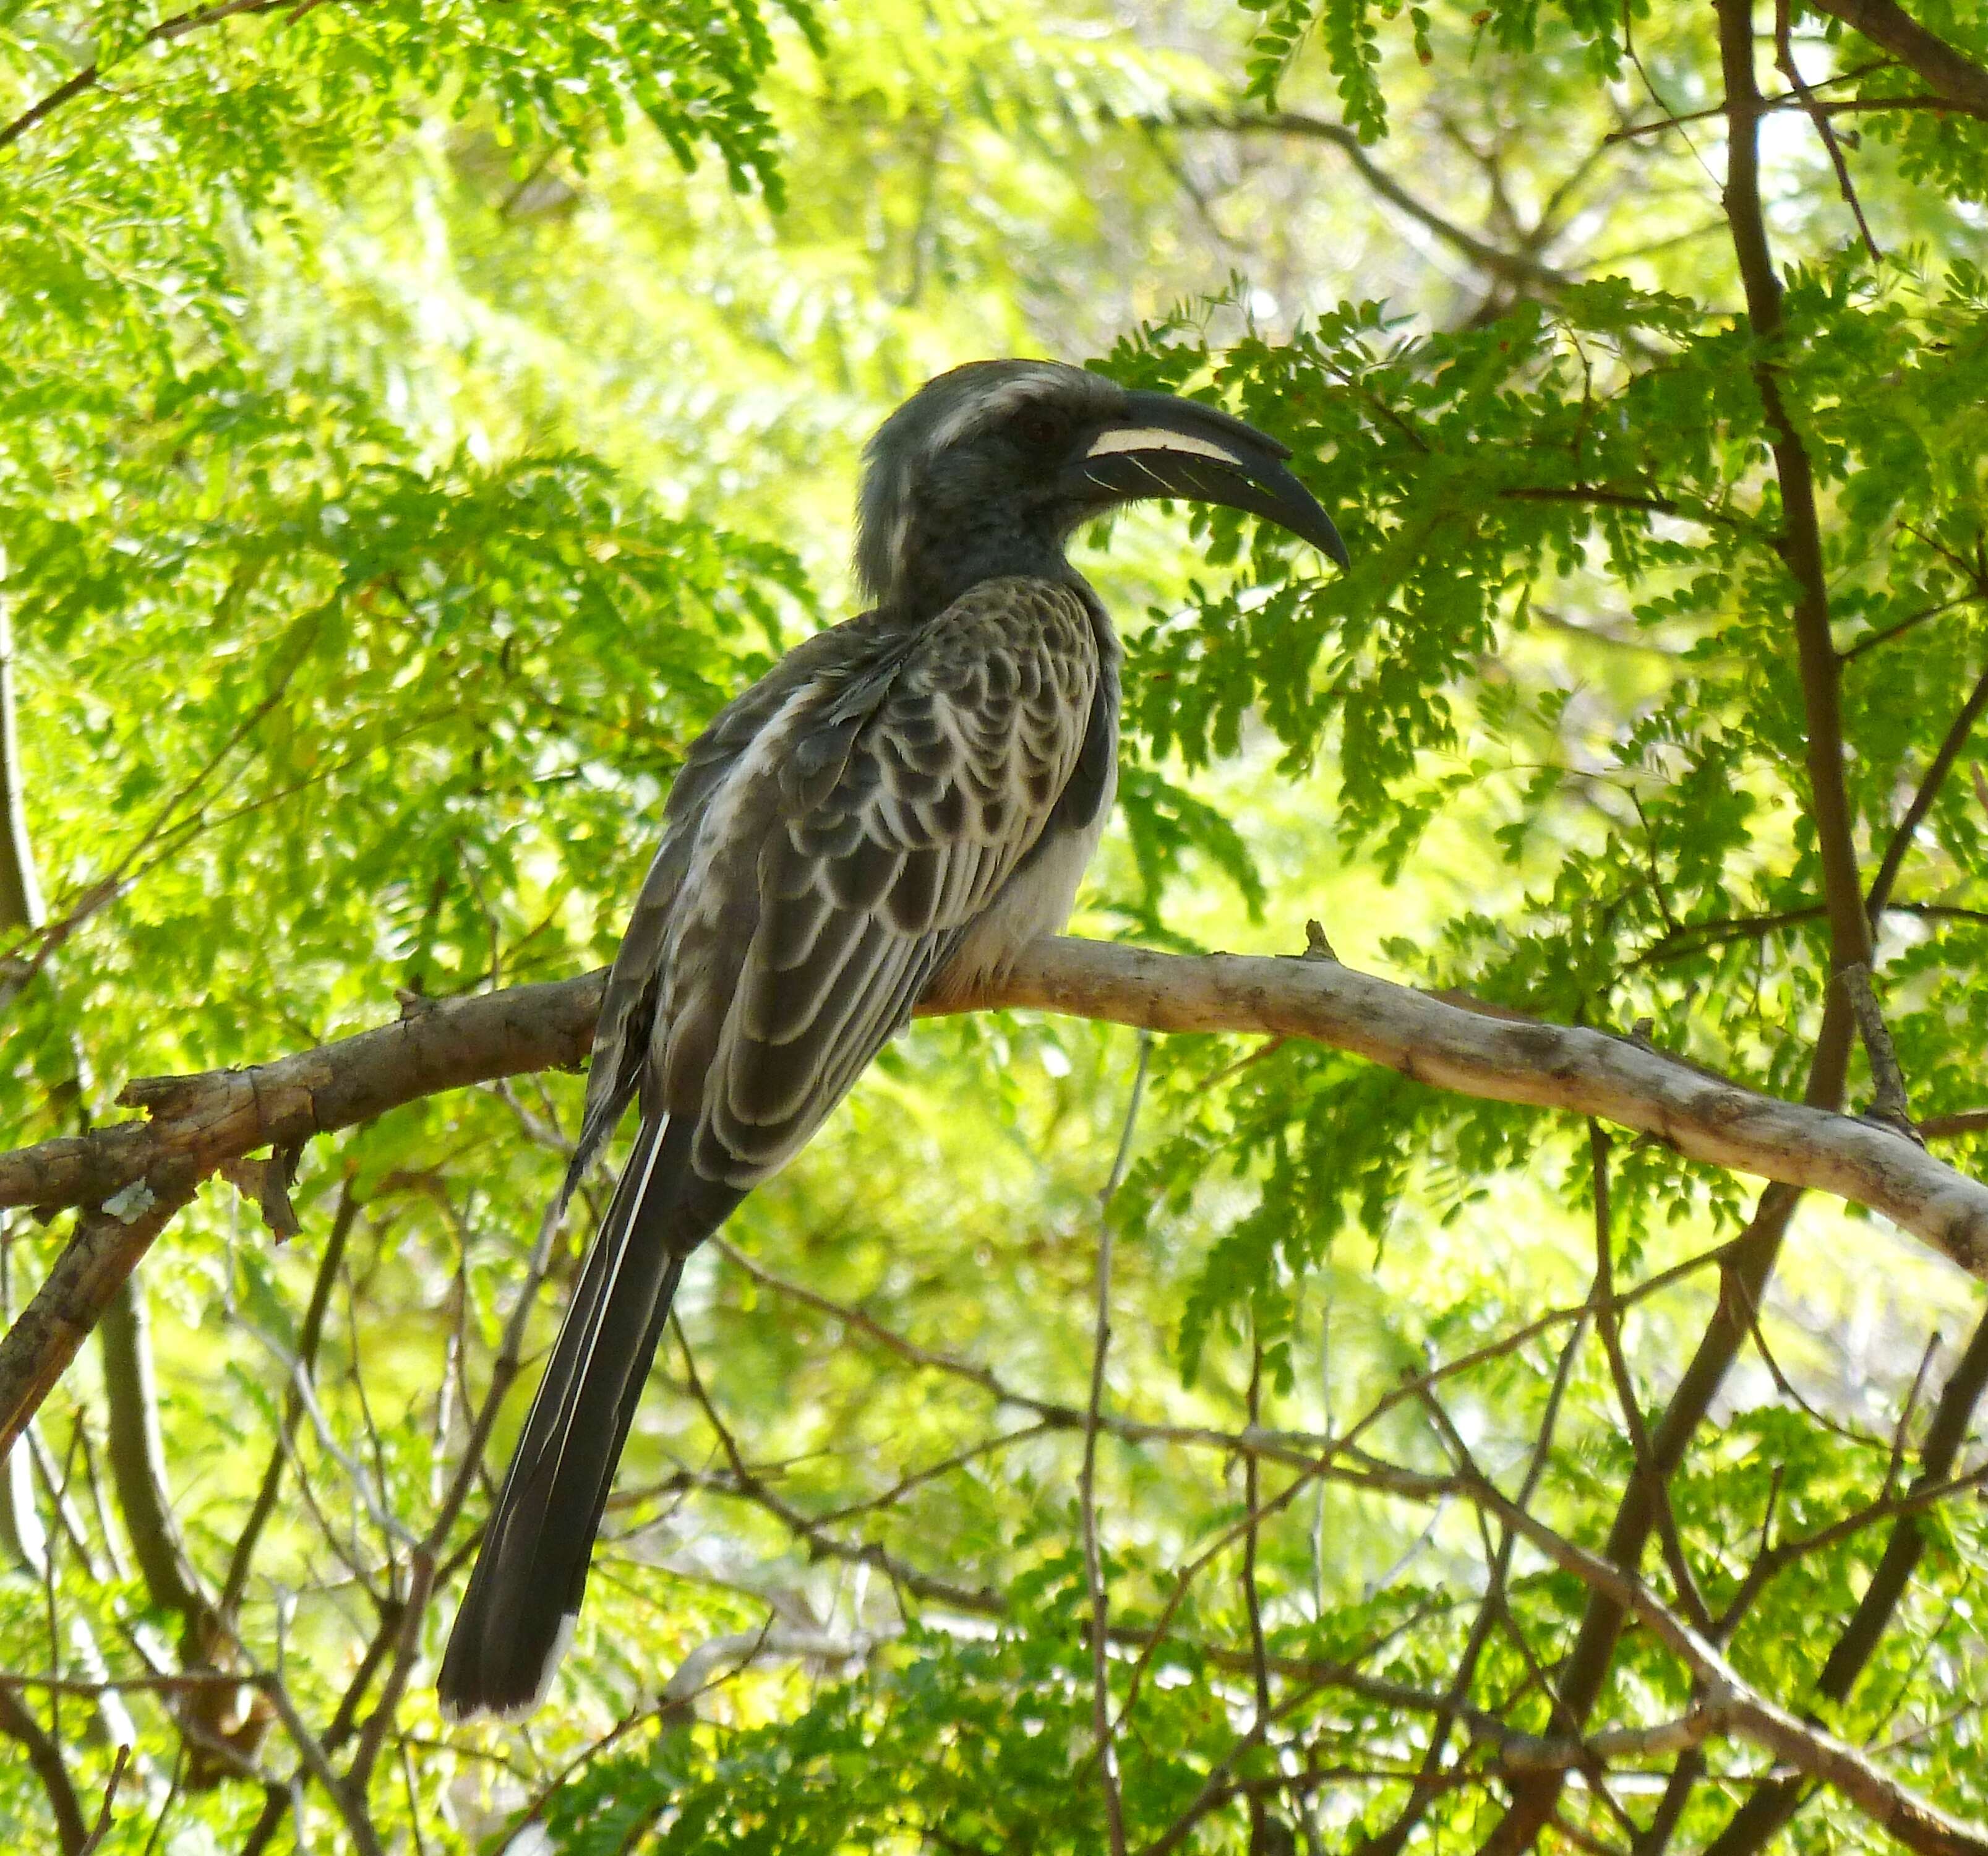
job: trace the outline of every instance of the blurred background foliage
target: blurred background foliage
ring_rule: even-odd
[[[128,1078],[254,1062],[442,996],[566,974],[610,957],[685,746],[732,693],[810,628],[847,614],[849,510],[860,444],[920,381],[957,361],[1003,351],[1092,358],[1123,378],[1219,397],[1295,446],[1355,557],[1344,577],[1226,518],[1147,510],[1083,552],[1130,649],[1124,798],[1077,928],[1154,946],[1296,952],[1308,916],[1345,960],[1523,1011],[1628,1031],[1786,1096],[1799,1094],[1823,1015],[1827,933],[1783,516],[1730,229],[1717,22],[1710,6],[1290,0],[243,0],[177,15],[0,0],[0,617],[11,627],[19,753],[6,769],[32,864],[15,855],[0,935],[0,1128],[11,1147],[113,1118]],[[1620,1143],[1609,1166],[1606,1258],[1635,1300],[1619,1374],[1594,1315],[1598,1155],[1562,1120],[1465,1101],[1317,1048],[1182,1037],[1154,1045],[1130,1172],[1100,1212],[1124,1135],[1136,1042],[1130,1032],[1009,1015],[917,1028],[691,1270],[553,1703],[527,1726],[445,1728],[424,1685],[485,1504],[468,1503],[434,1603],[411,1587],[411,1544],[461,1466],[577,1102],[576,1078],[434,1099],[306,1157],[291,1243],[218,1180],[155,1248],[106,1347],[85,1356],[12,1457],[0,1508],[1,1818],[16,1848],[80,1847],[60,1797],[93,1822],[115,1748],[134,1753],[103,1848],[1095,1851],[1105,1848],[1076,1505],[1101,1215],[1119,1234],[1098,1505],[1115,1617],[1129,1634],[1112,1677],[1132,1848],[1462,1848],[1506,1808],[1496,1742],[1327,1668],[1468,1705],[1516,1732],[1564,1731],[1551,1692],[1587,1596],[1466,1501],[1428,1492],[1468,1453],[1567,1536],[1597,1546],[1636,1482],[1626,1391],[1655,1423],[1714,1309],[1746,1184]],[[1988,129],[1821,12],[1756,20],[1766,225],[1787,272],[1779,378],[1813,465],[1843,716],[1841,767],[1865,882],[1881,872],[1879,985],[1921,1116],[1988,1102],[1988,787],[1963,713],[1988,659]],[[1884,1227],[1804,1204],[1731,1369],[1710,1390],[1668,1502],[1694,1596],[1668,1556],[1648,1575],[1682,1608],[1703,1602],[1765,1693],[1882,1756],[1950,1810],[1984,1815],[1980,1507],[1965,1493],[1915,1524],[1922,1556],[1851,1690],[1814,1687],[1885,1546],[1888,1512],[1980,1310],[1978,1286]],[[1549,1848],[1709,1845],[1773,1775],[1736,1739],[1569,1787],[1538,1833]],[[1632,1631],[1610,1663],[1593,1724],[1636,1728],[1678,1716],[1692,1699],[1681,1665]],[[1235,1448],[1244,1426],[1337,1438],[1384,1407],[1331,1475]],[[1832,1793],[1770,1827],[1786,1847],[1838,1850],[1883,1840]],[[6,1228],[10,1308],[31,1291],[63,1235],[23,1218]],[[1854,213],[1816,124],[1773,66],[1791,57],[1834,124]],[[1978,62],[1988,17],[1963,0],[1922,16]],[[382,1662],[406,1627],[414,1679],[378,1715]],[[1756,1548],[1866,1519],[1750,1579]],[[136,1410],[158,1438],[134,1467],[116,1414]]]

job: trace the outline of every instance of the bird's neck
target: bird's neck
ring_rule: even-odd
[[[947,523],[945,534],[921,534],[915,529],[895,552],[894,570],[882,604],[911,622],[921,623],[935,618],[972,588],[989,580],[1017,576],[1042,579],[1081,587],[1085,584],[1066,558],[1063,536],[994,521],[980,523],[971,520]]]

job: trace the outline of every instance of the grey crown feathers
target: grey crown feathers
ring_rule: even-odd
[[[664,807],[664,833],[608,980],[591,1057],[582,1130],[558,1211],[635,1099],[640,1127],[577,1283],[482,1542],[438,1680],[445,1712],[517,1717],[538,1705],[573,1630],[605,1502],[685,1260],[752,1190],[797,1153],[921,998],[965,998],[1003,972],[1028,941],[1062,926],[1107,816],[1116,783],[1120,647],[1098,597],[1064,557],[1070,535],[1084,522],[1139,498],[1180,496],[1266,516],[1345,564],[1332,521],[1286,466],[1286,449],[1226,412],[1052,362],[994,360],[962,366],[927,384],[886,421],[867,450],[856,563],[871,609],[804,642],[726,707],[691,749]]]

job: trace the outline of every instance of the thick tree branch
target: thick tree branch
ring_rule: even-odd
[[[1216,955],[1189,959],[1062,938],[1037,943],[999,994],[976,1005],[1031,1006],[1166,1031],[1255,1031],[1317,1041],[1364,1057],[1425,1083],[1475,1097],[1588,1114],[1658,1138],[1692,1160],[1831,1194],[1879,1210],[1976,1275],[1988,1274],[1980,1216],[1988,1190],[1921,1153],[1909,1140],[1828,1111],[1763,1097],[1691,1065],[1603,1032],[1480,1013],[1331,962]]]
[[[171,1504],[158,1416],[156,1381],[152,1364],[148,1315],[137,1279],[127,1275],[111,1297],[99,1327],[105,1384],[110,1469],[119,1509],[153,1606],[179,1614],[183,1621],[182,1661],[199,1665],[213,1654],[213,1607],[186,1551]]]
[[[1692,1160],[1834,1195],[1881,1211],[1973,1273],[1988,1278],[1988,1188],[1917,1151],[1909,1142],[1852,1118],[1758,1094],[1699,1066],[1604,1032],[1477,1010],[1330,961],[1244,956],[1183,957],[1056,936],[1036,943],[1001,986],[944,1010],[1034,1008],[1158,1031],[1264,1034],[1316,1041],[1368,1058],[1425,1083],[1473,1097],[1592,1116],[1657,1138]],[[154,1116],[0,1155],[0,1205],[84,1206],[116,1222],[260,1146],[290,1145],[449,1089],[583,1061],[602,983],[598,974],[447,1001],[397,1024],[252,1069],[134,1082],[121,1099],[150,1106]]]
[[[0,1157],[0,1206],[103,1206],[112,1213],[134,1214],[144,1194],[191,1189],[224,1164],[264,1146],[299,1145],[315,1136],[369,1121],[397,1106],[443,1091],[500,1077],[579,1064],[586,1056],[604,974],[411,1008],[395,1023],[252,1069],[134,1082],[119,1100],[147,1111],[150,1119],[114,1123],[86,1136],[59,1138]]]
[[[192,1198],[191,1184],[181,1193],[153,1197],[128,1220],[101,1210],[87,1212],[78,1221],[68,1246],[0,1345],[0,1454],[9,1451],[138,1262],[171,1220]]]
[[[1988,117],[1988,70],[1945,40],[1926,29],[1892,0],[1807,0],[1816,11],[1842,21],[1915,71],[1941,98],[1971,113]]]
[[[1834,1704],[1846,1701],[1878,1645],[1924,1551],[1926,1536],[1916,1513],[1905,1515],[1895,1525],[1875,1572],[1817,1681],[1817,1692]],[[1912,1494],[1937,1486],[1948,1477],[1988,1382],[1988,1316],[1984,1316],[1935,1407]],[[1755,1790],[1709,1847],[1706,1856],[1754,1856],[1793,1819],[1806,1790],[1800,1778],[1775,1778]]]
[[[1662,1140],[1691,1159],[1842,1197],[1878,1211],[1975,1274],[1988,1277],[1988,1187],[1957,1173],[1897,1133],[1820,1109],[1763,1096],[1687,1063],[1604,1033],[1477,1011],[1327,960],[1219,955],[1189,958],[1069,939],[1050,939],[1032,948],[1002,987],[947,1009],[1033,1007],[1161,1031],[1256,1033],[1310,1039],[1365,1057],[1433,1086],[1484,1099],[1592,1116]],[[251,1069],[134,1083],[123,1099],[149,1106],[154,1116],[0,1156],[0,1204],[86,1208],[69,1248],[0,1348],[0,1446],[19,1431],[152,1238],[205,1178],[259,1146],[294,1145],[438,1092],[583,1059],[602,984],[597,975],[448,1001],[387,1027]]]
[[[387,1027],[254,1069],[134,1083],[121,1099],[151,1111],[152,1122],[118,1123],[86,1137],[65,1137],[0,1160],[0,1174],[19,1190],[11,1199],[0,1184],[0,1203],[86,1208],[66,1249],[0,1346],[0,1454],[5,1451],[63,1372],[129,1272],[204,1180],[259,1146],[296,1147],[314,1134],[357,1124],[421,1096],[502,1075],[576,1062],[583,1056],[599,1001],[600,975],[425,1008]]]
[[[56,1739],[37,1722],[20,1696],[10,1688],[0,1688],[0,1733],[17,1740],[46,1793],[63,1856],[80,1856],[89,1836],[80,1804]]]
[[[1773,266],[1759,185],[1758,122],[1765,107],[1755,72],[1752,0],[1716,0],[1729,128],[1727,172],[1722,198],[1758,354],[1753,372],[1773,456],[1783,521],[1777,547],[1794,588],[1792,619],[1804,710],[1810,808],[1822,876],[1831,975],[1872,962],[1872,933],[1860,879],[1845,774],[1840,664],[1831,638],[1829,600],[1811,461],[1784,401],[1773,357],[1783,332],[1780,286]],[[1766,1192],[1724,1268],[1719,1304],[1684,1372],[1652,1441],[1652,1469],[1664,1481],[1675,1472],[1750,1332],[1804,1184],[1780,1175]],[[1560,1678],[1560,1699],[1580,1726],[1600,1700],[1628,1608],[1608,1587],[1594,1584]],[[1804,1091],[1807,1107],[1831,1114],[1842,1106],[1854,1021],[1842,987],[1829,987]],[[1509,1856],[1531,1845],[1556,1810],[1563,1780],[1553,1774],[1516,1787],[1513,1807],[1482,1846],[1493,1856]],[[1608,1563],[1632,1580],[1658,1513],[1646,1476],[1629,1485],[1611,1526],[1605,1548]]]

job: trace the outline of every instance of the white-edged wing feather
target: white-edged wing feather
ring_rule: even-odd
[[[796,1152],[911,1010],[961,938],[1036,852],[1081,755],[1103,666],[1098,628],[1078,591],[1050,581],[1005,578],[979,585],[888,657],[846,677],[818,676],[786,698],[708,804],[665,953],[653,1052],[668,1107],[699,1117],[691,1163],[705,1178],[742,1188],[763,1178]]]

